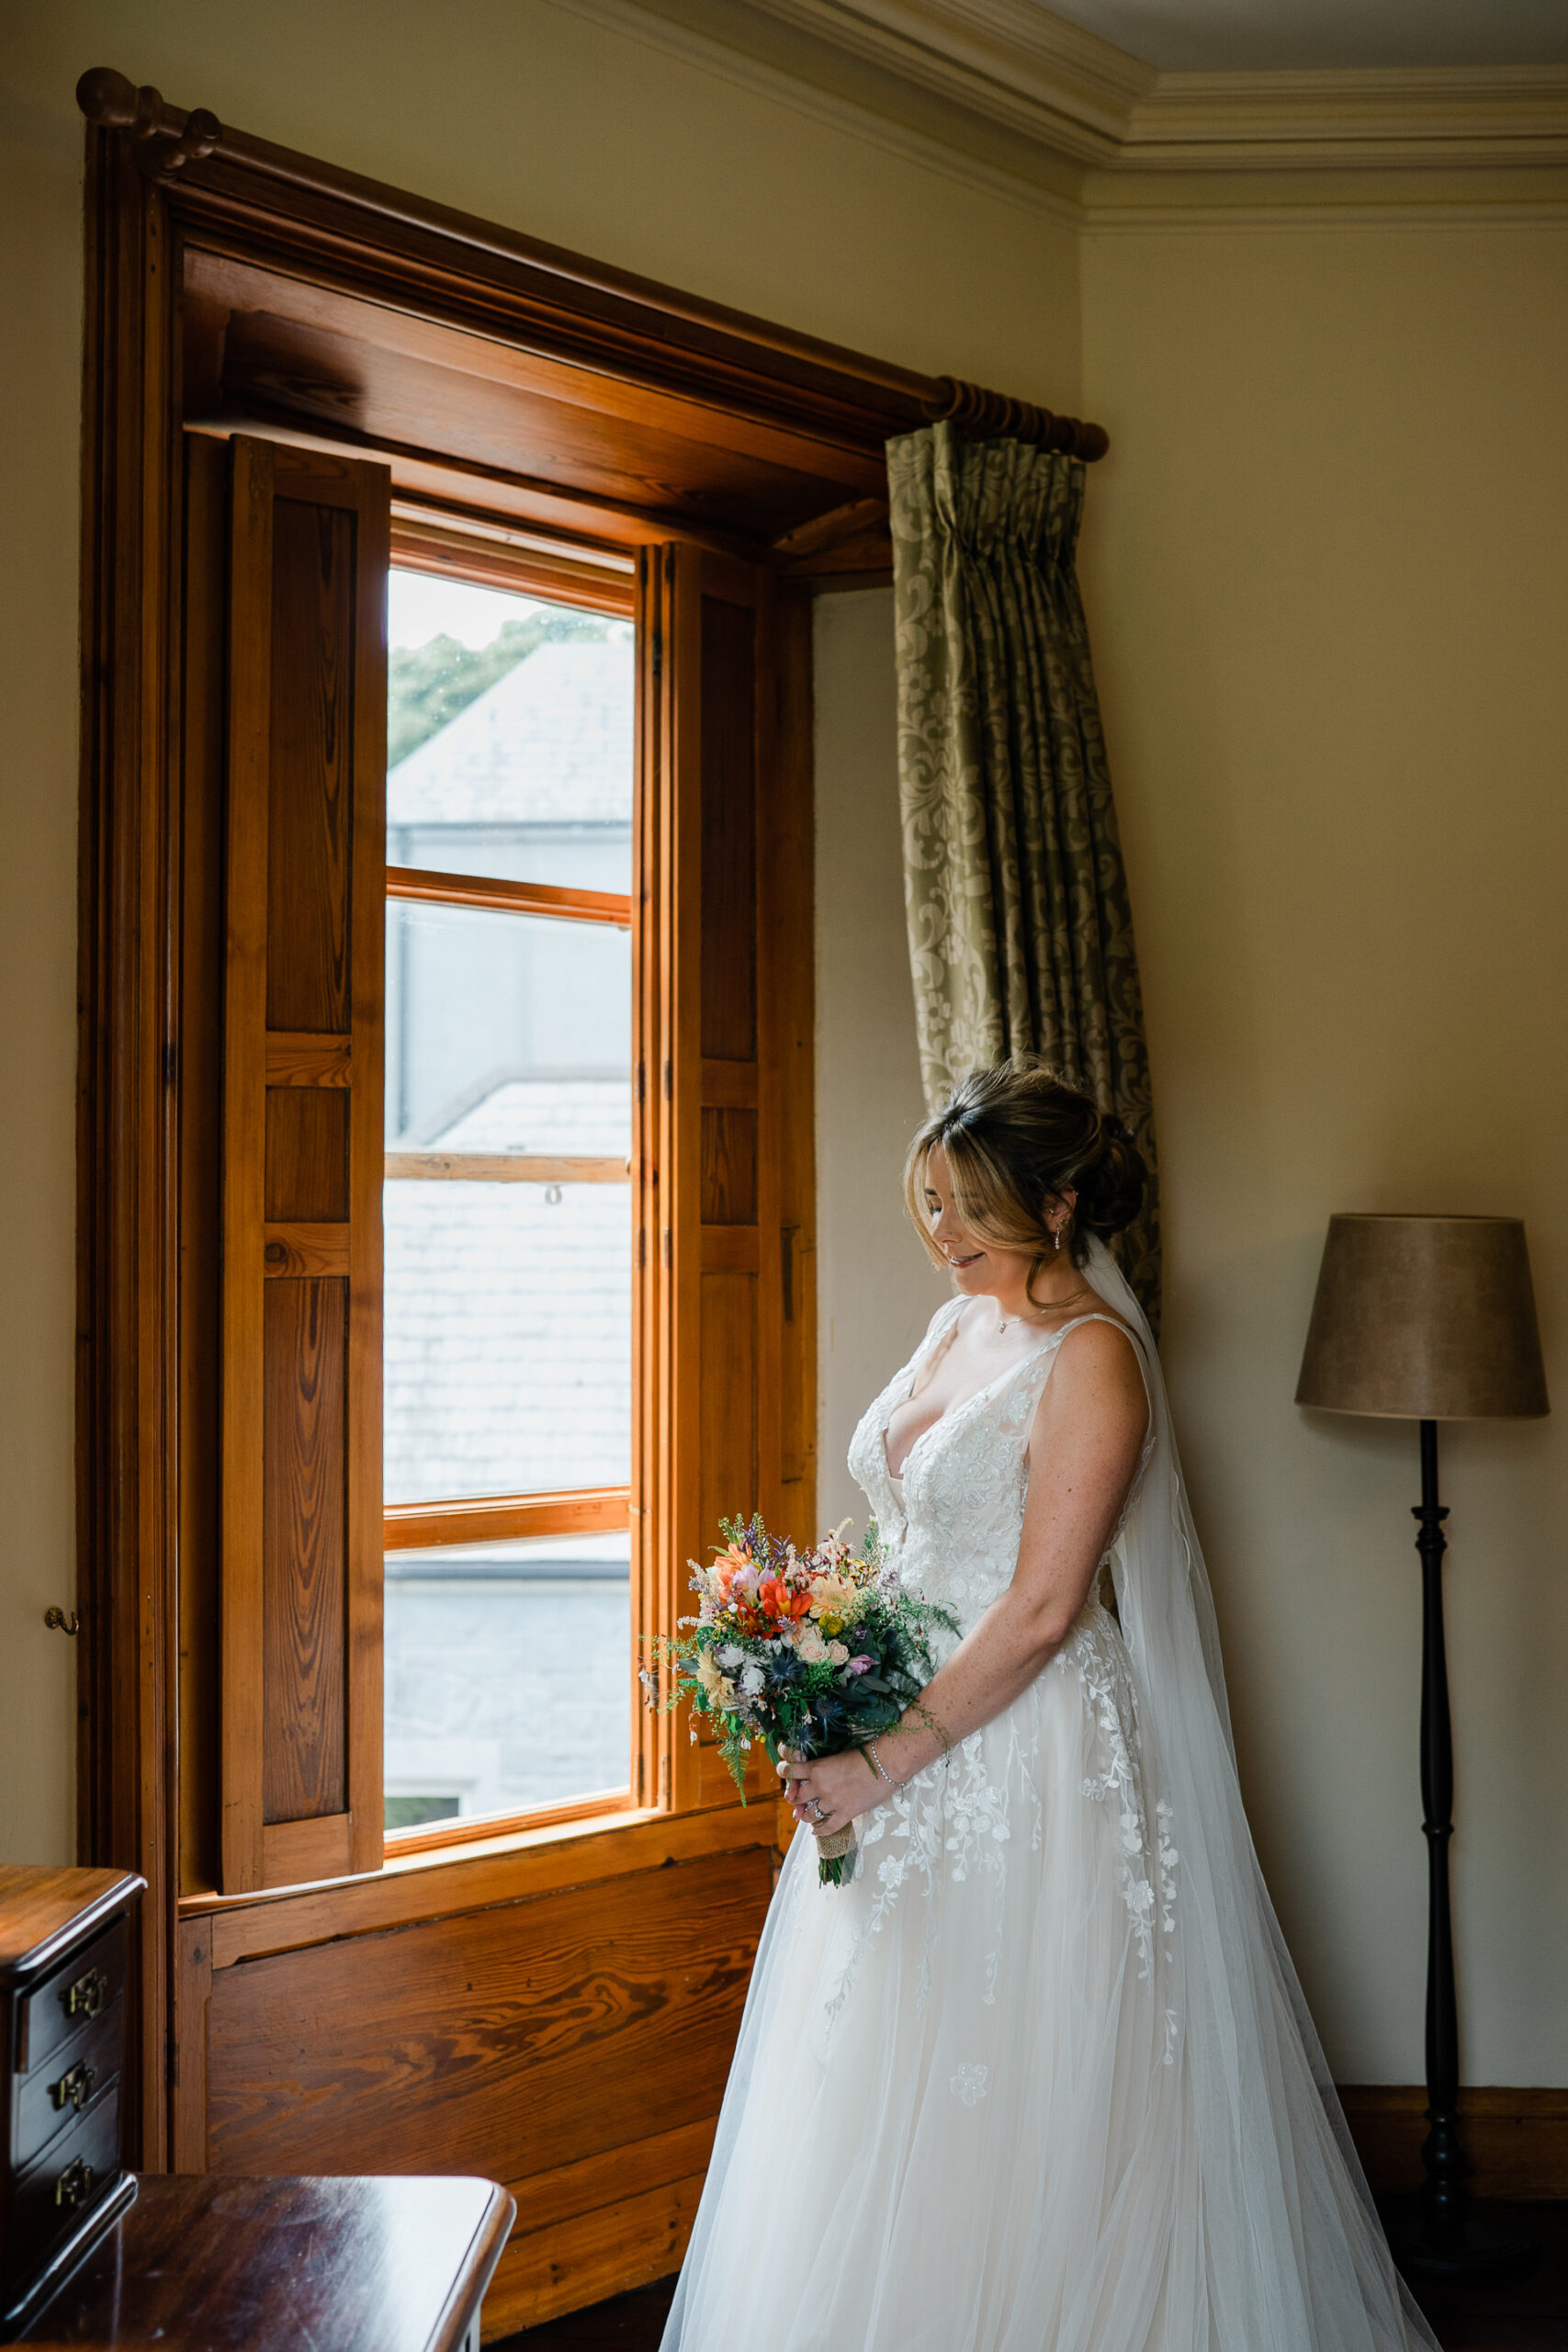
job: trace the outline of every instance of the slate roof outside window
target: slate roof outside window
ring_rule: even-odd
[[[630,1454],[631,1195],[626,1184],[395,1180],[385,1186],[385,1470],[389,1502],[626,1483]],[[387,1782],[389,1797],[456,1801],[463,1814],[519,1807],[626,1783],[629,1715],[627,1538],[552,1546],[554,1573],[507,1574],[508,1554],[445,1553],[423,1578],[403,1555],[389,1558],[387,1602]],[[389,1148],[625,1158],[630,1153],[629,961],[624,955],[550,955],[554,937],[573,927],[501,917],[389,927]],[[390,861],[615,889],[629,888],[633,654],[629,630],[597,640],[542,644],[389,774]]]

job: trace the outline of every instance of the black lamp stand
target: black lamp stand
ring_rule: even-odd
[[[1423,1500],[1415,1510],[1423,1581],[1423,1667],[1421,1710],[1421,1783],[1429,1872],[1429,1901],[1426,2029],[1427,2119],[1431,2129],[1421,2151],[1427,2178],[1413,2205],[1393,2217],[1392,2238],[1402,2267],[1456,2280],[1499,2274],[1527,2266],[1539,2251],[1528,2230],[1506,2210],[1470,2202],[1461,2134],[1457,2007],[1450,1898],[1449,1847],[1452,1836],[1453,1762],[1444,1628],[1443,1576],[1447,1509],[1438,1502],[1438,1423],[1425,1419],[1419,1424]]]

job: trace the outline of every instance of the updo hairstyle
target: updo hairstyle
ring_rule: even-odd
[[[1027,1294],[1034,1305],[1033,1282],[1057,1253],[1046,1219],[1068,1190],[1077,1195],[1062,1239],[1075,1267],[1086,1264],[1090,1236],[1105,1238],[1129,1226],[1142,1207],[1148,1178],[1145,1162],[1121,1119],[1104,1113],[1037,1056],[1020,1057],[970,1072],[915,1135],[905,1166],[905,1204],[928,1252],[938,1264],[949,1263],[932,1234],[924,1197],[927,1164],[933,1147],[942,1146],[953,1204],[964,1227],[987,1248],[1032,1254]]]

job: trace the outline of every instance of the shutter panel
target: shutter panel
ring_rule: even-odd
[[[809,734],[809,605],[784,602],[769,571],[685,545],[647,558],[643,628],[645,779],[651,766],[662,822],[646,831],[646,897],[644,981],[660,986],[668,1066],[660,1081],[658,1184],[645,1180],[645,1215],[656,1216],[665,1354],[658,1368],[663,1442],[649,1469],[663,1488],[651,1513],[673,1581],[670,1618],[687,1609],[686,1564],[717,1544],[719,1518],[760,1510],[771,1529],[807,1541],[815,1535],[813,1172],[811,1148],[811,839]],[[714,1747],[682,1736],[661,1747],[675,1805],[734,1801],[737,1792]],[[750,1779],[760,1793],[773,1785],[761,1749]]]
[[[222,1206],[220,1568],[222,1883],[228,1893],[378,1868],[382,1858],[381,1227],[385,841],[386,610],[390,475],[379,467],[238,436],[231,443]]]

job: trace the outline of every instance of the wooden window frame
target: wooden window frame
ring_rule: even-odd
[[[635,571],[629,563],[590,565],[568,547],[482,536],[434,519],[393,521],[391,566],[525,594],[635,623]],[[628,1531],[632,1528],[630,1484],[383,1505],[384,1547],[389,1551],[449,1548],[482,1543]],[[385,883],[389,900],[533,915],[624,930],[634,933],[634,1035],[637,1027],[636,895],[388,865]],[[630,1781],[624,1789],[588,1792],[575,1798],[384,1832],[387,1860],[445,1851],[564,1824],[614,1822],[629,1810],[633,1798]],[[633,1188],[633,1162],[626,1159],[422,1151],[386,1155],[386,1170],[396,1179],[551,1182],[616,1182]],[[635,1668],[637,1628],[634,1622],[628,1669]],[[626,1705],[633,1706],[630,1670]]]
[[[77,92],[88,122],[84,427],[77,1431],[81,1698],[80,1855],[144,1873],[124,2098],[130,2147],[143,2168],[207,2164],[207,2003],[216,1977],[238,1961],[495,1902],[773,1844],[777,1808],[705,1800],[668,1718],[642,1731],[641,1802],[610,1820],[536,1826],[447,1856],[401,1854],[367,1879],[230,1898],[181,1887],[181,1859],[198,1839],[217,1728],[181,1658],[216,1640],[215,1602],[183,1567],[200,1555],[215,1504],[203,1446],[213,1401],[198,1368],[200,1303],[182,1276],[194,1197],[214,1182],[214,1148],[188,1110],[222,1075],[183,955],[186,870],[214,854],[210,814],[185,798],[183,430],[251,434],[387,464],[395,521],[431,568],[527,558],[545,593],[584,602],[634,564],[642,612],[668,614],[673,550],[701,550],[758,568],[774,583],[780,764],[796,941],[809,934],[810,596],[889,578],[885,441],[941,415],[1099,456],[1100,428],[759,321],[268,144],[96,68]],[[814,1478],[810,956],[801,957],[788,1040],[764,1081],[792,1110],[787,1227],[795,1276],[799,1492]],[[654,883],[640,913],[645,1117],[684,1154],[680,1183],[698,1183],[699,1111],[723,1107],[734,1072],[685,1064],[685,1107],[671,1127],[659,1054],[674,942]],[[678,1518],[654,1447],[633,1482],[644,1623],[676,1605],[671,1533]],[[634,1346],[669,1433],[668,1289],[658,1268],[636,1311]],[[670,716],[643,670],[637,729],[645,763],[671,750]],[[739,1264],[735,1233],[693,1226],[683,1281],[700,1277],[694,1249]],[[660,1234],[659,1167],[640,1151],[636,1174],[643,1228]],[[641,809],[647,876],[671,853],[664,813]],[[430,401],[466,401],[461,430],[430,438]],[[546,2292],[503,2308],[546,2315]],[[777,1274],[778,1238],[754,1245]],[[546,413],[570,433],[529,431]]]

